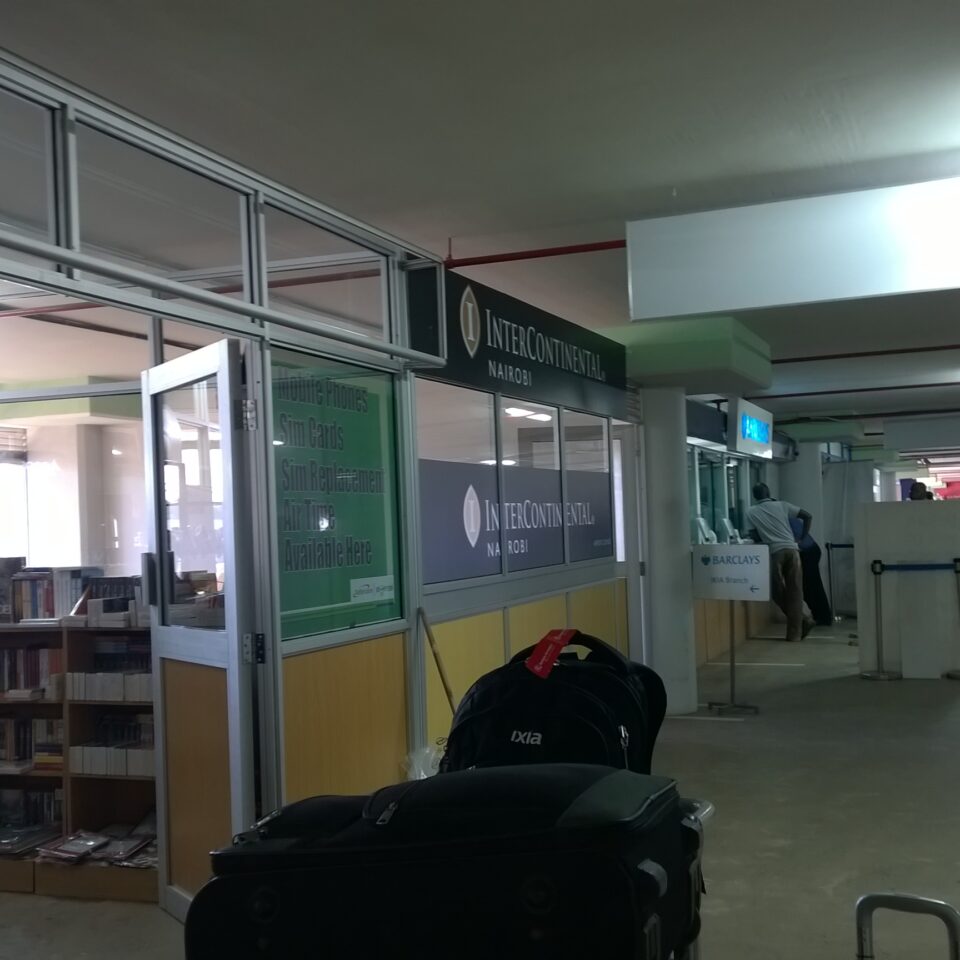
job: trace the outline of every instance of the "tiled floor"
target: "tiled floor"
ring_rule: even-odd
[[[858,895],[873,890],[896,890],[947,899],[960,906],[960,749],[960,682],[936,681],[867,682],[857,676],[857,649],[848,645],[848,628],[816,630],[805,642],[751,641],[740,650],[739,698],[761,706],[759,717],[737,721],[679,719],[668,721],[656,754],[656,769],[677,777],[685,793],[713,800],[718,812],[707,828],[706,870],[708,887],[702,939],[702,960],[830,960],[855,957],[853,906]],[[878,915],[878,958],[947,957],[945,935],[934,920]],[[700,699],[724,699],[728,674],[723,664],[703,667]]]

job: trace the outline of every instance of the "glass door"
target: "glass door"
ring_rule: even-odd
[[[161,906],[182,919],[192,897],[209,877],[209,851],[226,843],[254,820],[252,680],[254,642],[252,596],[251,506],[243,467],[246,451],[241,384],[241,349],[237,340],[222,340],[143,372],[142,381],[151,541],[145,572],[151,608],[156,720],[158,838]]]

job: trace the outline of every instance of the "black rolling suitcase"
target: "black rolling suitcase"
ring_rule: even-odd
[[[213,857],[214,878],[195,896],[186,921],[186,960],[263,958],[345,960],[388,957],[392,960],[522,960],[664,960],[697,938],[699,864],[690,862],[693,845],[673,781],[605,767],[570,764],[546,764],[470,770],[387,787],[368,797],[318,797],[289,805]]]

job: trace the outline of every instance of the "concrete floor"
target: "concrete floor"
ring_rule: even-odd
[[[857,678],[857,649],[847,645],[847,629],[819,629],[804,642],[750,641],[741,649],[738,699],[761,706],[760,716],[741,721],[679,719],[667,721],[655,758],[656,769],[677,777],[685,794],[713,800],[718,812],[707,827],[705,868],[707,885],[702,941],[703,960],[827,960],[855,957],[854,903],[862,892],[899,890],[945,899],[960,907],[960,755],[960,683],[942,681],[867,682]],[[947,957],[946,938],[935,920],[878,915],[877,957]],[[723,665],[708,665],[702,669],[701,700],[725,699],[729,674]]]
[[[760,716],[744,720],[674,719],[667,721],[655,757],[656,770],[676,776],[685,794],[711,799],[718,811],[707,827],[706,878],[708,886],[702,936],[702,960],[838,960],[855,957],[853,906],[858,894],[874,890],[901,890],[942,898],[960,905],[960,756],[960,682],[921,681],[880,684],[857,679],[857,649],[847,645],[847,631],[820,630],[800,644],[758,640],[740,648],[739,698],[761,706]],[[57,901],[30,895],[0,895],[0,960],[181,959],[181,926],[155,908],[136,905]],[[947,957],[943,931],[927,919],[881,916],[877,925],[878,958]],[[723,664],[702,668],[701,699],[725,698],[728,674]]]

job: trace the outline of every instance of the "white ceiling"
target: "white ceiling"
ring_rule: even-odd
[[[960,5],[954,0],[809,0],[739,0],[735,4],[682,0],[669,4],[616,0],[587,5],[571,0],[323,4],[237,0],[227,5],[160,0],[5,0],[3,46],[146,117],[341,209],[443,254],[450,243],[455,256],[620,237],[628,219],[960,174]],[[960,343],[954,320],[960,300],[951,292],[743,314],[745,322],[770,342],[775,359]],[[627,321],[625,257],[615,252],[476,268],[470,275],[578,322],[601,328]],[[771,394],[957,381],[957,352],[825,363],[777,364]],[[780,416],[960,406],[960,387],[784,398],[769,402]]]

